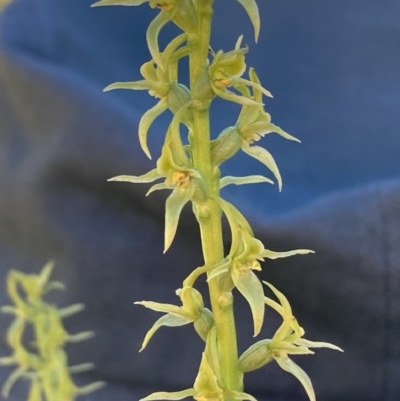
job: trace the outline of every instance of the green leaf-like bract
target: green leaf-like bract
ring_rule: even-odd
[[[237,0],[244,8],[246,11],[253,25],[255,34],[255,39],[257,43],[257,41],[259,36],[260,28],[260,18],[258,6],[255,0]]]

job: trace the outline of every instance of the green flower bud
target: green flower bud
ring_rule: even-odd
[[[212,160],[215,166],[218,166],[235,155],[240,149],[242,144],[242,139],[239,133],[235,127],[228,127],[221,133],[217,139],[212,142],[211,147],[211,152]]]
[[[239,369],[243,372],[249,372],[260,368],[264,366],[270,362],[274,359],[272,354],[269,348],[269,344],[271,340],[264,340],[256,343],[250,347],[243,353],[239,359]]]
[[[203,340],[206,341],[209,331],[214,325],[214,320],[212,312],[208,309],[207,308],[203,308],[200,318],[197,319],[194,323],[194,327],[196,331]]]
[[[175,114],[185,105],[191,100],[191,94],[189,89],[184,85],[179,83],[171,84],[169,94],[168,92],[167,98],[168,106],[173,113]]]

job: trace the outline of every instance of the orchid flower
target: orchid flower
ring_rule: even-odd
[[[294,362],[289,357],[290,354],[297,355],[304,355],[315,354],[309,348],[328,348],[343,352],[341,348],[326,342],[316,342],[304,339],[304,330],[298,323],[295,317],[293,316],[291,307],[286,297],[271,284],[267,282],[264,282],[271,290],[278,299],[279,303],[265,296],[265,303],[281,315],[284,321],[271,339],[259,341],[243,353],[239,360],[239,368],[244,372],[248,372],[262,367],[270,362],[275,360],[282,369],[294,375],[300,381],[309,397],[310,401],[316,401],[315,393],[309,376]]]
[[[263,324],[265,307],[264,304],[264,292],[260,281],[252,270],[261,271],[260,261],[264,261],[265,258],[272,259],[283,258],[295,255],[313,253],[313,251],[306,249],[302,249],[283,252],[276,252],[266,249],[260,240],[256,239],[252,230],[249,224],[242,214],[230,203],[220,198],[219,203],[228,220],[231,229],[232,237],[231,249],[229,255],[216,267],[211,271],[208,277],[208,281],[220,276],[221,285],[227,286],[227,291],[230,291],[230,287],[236,287],[239,291],[246,299],[250,306],[252,312],[254,325],[254,336],[258,335]]]

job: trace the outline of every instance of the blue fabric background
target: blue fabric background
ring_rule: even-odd
[[[145,43],[145,30],[155,12],[147,7],[90,9],[88,0],[16,0],[0,17],[1,41],[0,74],[0,283],[10,267],[36,272],[50,257],[57,260],[56,276],[68,284],[68,291],[53,298],[62,304],[83,301],[88,311],[66,322],[71,332],[92,328],[98,333],[94,341],[70,347],[71,363],[94,361],[98,367],[87,380],[101,379],[110,382],[107,390],[82,398],[88,400],[132,400],[156,390],[177,390],[191,386],[197,370],[202,344],[189,328],[161,330],[143,354],[137,354],[144,334],[158,316],[133,305],[133,301],[147,299],[175,302],[174,291],[192,268],[202,263],[196,224],[188,209],[183,215],[175,243],[167,255],[162,256],[163,206],[165,193],[145,198],[146,187],[105,182],[108,177],[121,174],[140,174],[153,167],[138,147],[137,124],[141,114],[155,102],[143,93],[117,91],[105,94],[100,91],[111,82],[139,79],[139,66],[150,58]],[[263,23],[259,45],[254,44],[250,25],[240,5],[232,0],[217,0],[212,48],[230,50],[241,33],[250,47],[248,64],[256,68],[265,86],[276,96],[266,102],[274,122],[302,140],[301,146],[271,135],[260,142],[274,154],[285,180],[282,194],[274,186],[261,185],[227,189],[223,194],[242,209],[267,247],[278,251],[300,246],[317,250],[316,255],[266,263],[260,276],[286,292],[309,339],[332,341],[345,349],[345,355],[321,349],[316,356],[295,359],[312,376],[319,401],[398,401],[400,397],[400,273],[400,110],[400,2],[393,0],[301,0],[259,1]],[[272,365],[247,377],[247,391],[266,401],[306,400],[303,390],[293,377]],[[214,135],[235,122],[239,108],[217,101],[212,121]],[[251,323],[247,305],[237,296],[238,325],[242,351],[251,341]],[[240,154],[223,169],[229,174],[266,173],[263,166]],[[164,117],[152,129],[148,138],[153,155],[158,153],[168,119]],[[9,320],[2,316],[0,326],[2,355],[7,353],[4,334]],[[280,322],[270,311],[264,337]],[[24,401],[23,388],[16,386],[13,401]],[[164,44],[176,31],[170,27],[162,34]],[[0,293],[1,305],[8,303],[5,292]]]

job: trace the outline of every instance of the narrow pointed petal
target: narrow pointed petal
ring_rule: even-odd
[[[2,393],[1,393],[4,398],[8,398],[10,392],[12,388],[16,382],[20,378],[25,375],[26,369],[24,368],[18,368],[12,372],[4,384],[2,389]]]
[[[162,59],[159,48],[158,40],[159,34],[161,30],[170,20],[169,14],[165,11],[161,11],[157,16],[150,24],[148,28],[146,36],[149,49],[151,55],[154,60],[159,67],[164,70]]]
[[[121,89],[130,90],[151,90],[161,94],[166,92],[167,88],[166,84],[161,83],[153,81],[143,80],[133,82],[120,82],[114,83],[106,87],[103,91],[106,92],[113,90]]]
[[[190,199],[192,194],[189,188],[181,190],[175,190],[167,199],[166,203],[165,226],[165,237],[164,254],[168,250],[172,243],[176,233],[180,215],[182,210],[185,205]]]
[[[284,340],[287,336],[287,335],[291,333],[292,329],[292,324],[295,319],[293,316],[291,307],[289,302],[283,293],[279,291],[271,284],[265,281],[262,282],[267,285],[278,299],[281,304],[282,308],[281,313],[277,310],[281,315],[283,319],[283,322],[276,332],[274,336],[274,342],[278,342]]]
[[[283,351],[288,354],[301,355],[311,355],[316,353],[303,346],[298,346],[290,342],[286,341],[280,341],[280,342],[271,348],[274,350]]]
[[[283,317],[284,315],[284,311],[281,305],[280,305],[275,301],[267,297],[265,297],[264,300],[265,304],[271,307],[272,308]]]
[[[279,191],[281,191],[282,187],[282,179],[279,170],[273,157],[270,152],[265,149],[258,146],[250,146],[244,140],[244,144],[241,149],[250,156],[256,159],[266,166],[273,173],[276,178],[278,183]]]
[[[84,331],[86,332],[76,333],[78,334],[69,335],[67,338],[67,342],[72,343],[76,343],[88,340],[94,337],[95,335],[96,334],[92,331]]]
[[[257,42],[259,36],[260,28],[260,18],[258,6],[255,0],[237,0],[244,8],[248,15],[254,28],[255,36],[255,41]]]
[[[163,178],[158,172],[157,169],[154,169],[141,176],[135,176],[123,175],[114,177],[107,180],[108,181],[124,182],[137,183],[149,183],[153,182],[158,179]]]
[[[151,155],[147,145],[147,137],[148,131],[150,127],[157,117],[158,117],[167,110],[168,106],[167,105],[167,100],[168,99],[164,98],[155,105],[155,106],[148,110],[142,117],[140,121],[138,130],[139,134],[139,141],[143,151],[149,159],[151,159]]]
[[[101,0],[91,5],[91,7],[108,6],[138,6],[144,3],[150,1],[148,0]]]
[[[286,139],[292,141],[296,142],[301,143],[301,141],[295,137],[289,134],[285,131],[281,129],[281,128],[270,122],[263,121],[255,122],[240,130],[241,134],[245,137],[250,136],[256,134],[263,136],[272,133],[276,133]]]
[[[82,363],[82,364],[70,366],[68,369],[70,373],[74,374],[86,372],[94,369],[95,367],[96,366],[92,363]]]
[[[84,310],[85,308],[84,304],[80,304],[82,303],[78,304],[74,304],[70,306],[62,308],[58,310],[58,313],[61,318],[66,318],[71,316]]]
[[[212,87],[216,95],[220,97],[225,100],[243,105],[258,106],[262,106],[262,104],[258,103],[251,99],[246,97],[237,95],[234,93],[226,89],[222,90],[218,88],[214,85],[212,85]]]
[[[297,345],[313,348],[327,348],[335,350],[342,352],[345,352],[341,348],[337,346],[330,343],[324,342],[316,342],[300,338],[301,339],[296,340],[295,343]]]
[[[206,273],[212,269],[212,266],[208,265],[204,265],[206,266],[197,267],[185,280],[184,279],[183,286],[193,287],[195,283],[199,276]]]
[[[246,230],[252,235],[254,235],[250,225],[246,219],[237,208],[230,203],[226,201],[219,197],[218,201],[222,209],[225,214],[232,229],[234,228],[238,228]]]
[[[171,314],[167,314],[158,319],[147,333],[143,341],[142,347],[139,352],[145,349],[145,348],[152,337],[160,327],[164,326],[171,327],[177,327],[192,323],[192,320],[184,317],[180,317]]]
[[[17,364],[18,362],[14,356],[9,356],[11,357],[1,357],[0,360],[0,366],[9,366]]]
[[[140,305],[157,312],[170,313],[178,317],[188,318],[192,317],[187,313],[180,307],[175,305],[170,304],[166,304],[149,301],[141,301],[139,302],[135,302],[135,304]]]
[[[264,183],[268,183],[273,184],[273,181],[263,176],[259,175],[251,175],[253,176],[241,177],[237,177],[229,176],[223,177],[220,181],[220,189],[221,189],[229,185],[241,185],[245,184]]]
[[[264,319],[265,308],[264,299],[264,293],[262,285],[258,278],[250,269],[245,272],[239,272],[237,268],[232,268],[232,279],[235,285],[238,290],[246,299],[250,306],[252,312],[254,325],[254,336],[257,336],[261,330]]]
[[[273,259],[284,258],[296,255],[301,255],[306,254],[315,253],[314,251],[306,249],[302,249],[289,251],[281,252],[276,252],[269,250],[265,249],[262,254],[262,256],[269,259]]]
[[[192,102],[188,102],[180,108],[174,116],[169,127],[175,156],[181,165],[188,165],[189,161],[187,154],[182,143],[180,132],[180,125],[183,121],[185,114],[190,106],[192,105]]]
[[[48,283],[53,270],[55,266],[55,262],[52,260],[50,260],[50,261],[46,263],[44,267],[42,269],[39,275],[39,281],[42,288]]]
[[[80,394],[84,395],[87,394],[94,392],[103,388],[107,385],[106,384],[105,382],[96,382],[91,384],[77,388],[77,393]]]
[[[316,396],[310,379],[303,369],[302,369],[295,363],[291,359],[287,358],[276,357],[275,359],[276,361],[282,369],[290,373],[296,377],[300,382],[303,386],[310,400],[311,401],[316,401]]]
[[[266,89],[259,84],[246,79],[240,78],[236,78],[232,79],[232,85],[239,85],[250,86],[257,90],[263,94],[268,97],[273,98],[271,92]]]
[[[181,400],[188,397],[192,397],[196,394],[194,389],[187,389],[182,391],[174,392],[157,392],[150,395],[138,401],[146,401],[169,400],[173,401],[177,400]]]
[[[223,260],[220,265],[213,269],[207,278],[207,282],[209,282],[213,279],[221,274],[228,272],[230,265],[231,267],[232,262],[231,258],[228,257]]]
[[[164,183],[160,183],[152,186],[146,194],[146,196],[148,196],[152,193],[159,190],[171,189]]]

